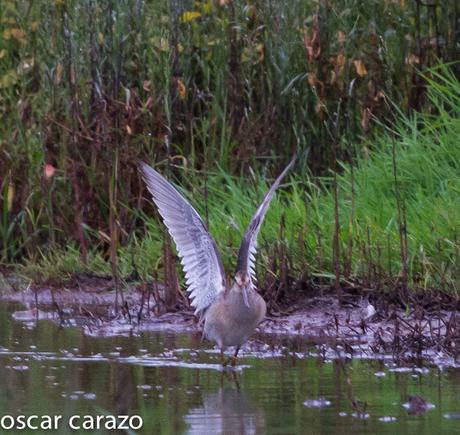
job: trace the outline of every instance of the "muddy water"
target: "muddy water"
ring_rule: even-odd
[[[71,431],[66,424],[72,415],[112,415],[135,414],[143,418],[143,428],[130,433],[161,434],[189,433],[194,434],[253,434],[293,434],[394,433],[441,434],[460,433],[460,370],[394,367],[389,361],[355,361],[351,362],[325,361],[319,356],[286,355],[290,349],[283,349],[283,357],[273,353],[244,355],[237,371],[220,371],[218,354],[208,347],[199,349],[200,336],[147,333],[134,337],[95,338],[85,336],[76,328],[61,329],[51,322],[41,321],[36,325],[20,323],[10,319],[13,306],[2,304],[0,310],[0,415],[62,415],[62,423],[56,433],[117,433],[105,430]],[[430,404],[410,413],[403,405],[410,395],[422,396]],[[52,433],[43,431],[12,431],[11,433]],[[354,407],[350,398],[356,398]]]

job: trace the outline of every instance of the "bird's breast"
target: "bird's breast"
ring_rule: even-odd
[[[204,333],[206,337],[217,342],[219,345],[226,346],[240,345],[244,343],[264,317],[266,312],[266,306],[265,302],[261,296],[253,290],[248,291],[249,304],[248,308],[244,303],[241,292],[233,291],[229,291],[226,295],[222,295],[208,310],[205,317]]]

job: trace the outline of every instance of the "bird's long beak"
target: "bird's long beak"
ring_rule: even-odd
[[[249,300],[248,297],[247,286],[243,286],[242,291],[242,292],[244,303],[248,309],[249,308],[250,308]]]

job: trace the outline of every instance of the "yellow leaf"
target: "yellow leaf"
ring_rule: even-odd
[[[337,39],[340,44],[344,44],[346,40],[346,34],[342,31],[338,31],[337,34]]]
[[[179,79],[177,79],[177,83],[179,96],[181,99],[185,99],[187,91],[187,90],[183,82]]]
[[[331,71],[331,74],[330,83],[333,84],[336,82],[337,76],[336,72],[335,71]]]
[[[363,62],[361,62],[363,61],[358,59],[353,61],[356,71],[356,73],[361,77],[365,77],[363,76],[367,75],[367,70]]]
[[[63,69],[63,67],[61,63],[59,63],[56,65],[55,76],[55,83],[58,84],[61,82],[62,75]]]
[[[190,22],[191,21],[201,16],[201,14],[200,12],[192,11],[188,11],[183,13],[180,19],[182,23]]]
[[[31,29],[32,31],[36,31],[38,28],[40,23],[38,22],[40,21],[33,21],[31,24]]]
[[[1,49],[3,50],[0,50],[0,59],[2,59],[6,54],[7,53],[5,49]]]
[[[131,127],[128,125],[126,125],[126,129],[128,134],[131,135],[132,135],[133,132],[132,131]]]
[[[170,47],[168,39],[163,37],[159,38],[160,37],[153,37],[151,40],[151,41],[154,46],[154,47],[163,52],[168,52],[170,49]]]
[[[25,31],[19,28],[12,28],[11,31],[11,36],[15,39],[20,40],[24,40],[26,35]]]
[[[12,17],[3,17],[1,21],[2,23],[15,25],[16,24],[16,20]]]
[[[413,65],[420,64],[420,58],[414,54],[412,53],[406,57],[405,61],[406,65],[415,66]]]
[[[8,186],[7,197],[7,211],[9,212],[12,208],[14,198],[15,190],[14,185],[11,183],[10,182]]]
[[[343,69],[343,68],[345,65],[346,59],[344,55],[340,53],[340,54],[337,55],[336,60],[336,64],[339,69]]]
[[[25,40],[25,33],[22,29],[18,28],[8,28],[4,30],[3,34],[4,38],[8,40],[12,38],[22,42],[23,41]]]

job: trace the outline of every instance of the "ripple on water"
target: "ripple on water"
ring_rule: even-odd
[[[328,400],[324,398],[319,398],[317,399],[308,399],[303,402],[303,405],[308,408],[322,408],[327,407],[331,405],[331,401]]]
[[[387,423],[390,422],[396,422],[397,420],[397,418],[392,416],[383,416],[377,419],[379,420],[379,421]]]
[[[353,412],[351,415],[353,418],[362,420],[366,420],[370,418],[370,414],[366,412],[361,412],[362,411],[358,412]]]
[[[7,366],[16,371],[25,371],[29,370],[29,366],[25,365],[16,365],[14,366]]]
[[[153,387],[151,385],[145,384],[143,385],[138,385],[137,388],[143,390],[152,390]]]

